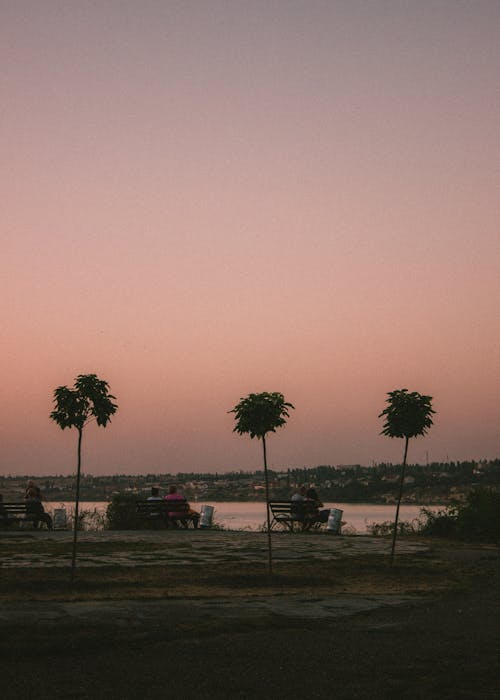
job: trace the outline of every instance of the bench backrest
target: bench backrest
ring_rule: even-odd
[[[0,515],[4,518],[15,520],[23,520],[36,522],[45,513],[42,504],[38,500],[33,502],[4,502],[0,503]]]
[[[269,505],[274,517],[281,517],[302,516],[311,513],[316,513],[318,509],[317,504],[313,501],[271,501]]]
[[[19,514],[23,515],[26,514],[27,504],[19,502],[13,503],[8,503],[4,502],[1,504],[7,513],[12,515]]]
[[[138,514],[142,516],[165,515],[169,514],[172,518],[171,514],[175,514],[175,516],[181,516],[189,513],[189,504],[185,501],[177,500],[164,501],[166,500],[159,500],[157,501],[138,501],[136,504],[136,510]]]

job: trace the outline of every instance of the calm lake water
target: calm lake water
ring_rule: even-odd
[[[261,530],[266,520],[266,508],[265,503],[254,503],[201,501],[192,505],[198,509],[204,504],[214,506],[214,522],[228,530]],[[325,508],[338,508],[343,510],[344,532],[363,534],[367,532],[367,526],[374,523],[380,523],[394,519],[395,511],[395,506],[364,504],[338,503],[336,504],[325,504]],[[104,502],[80,502],[80,511],[94,511],[98,514],[95,520],[98,525],[99,515],[105,513],[108,503]],[[420,510],[423,506],[401,505],[399,520],[410,521],[418,517]],[[45,502],[46,511],[52,512],[56,508],[60,508],[64,506],[69,514],[74,510],[74,502]],[[438,510],[444,506],[433,505],[430,509]]]

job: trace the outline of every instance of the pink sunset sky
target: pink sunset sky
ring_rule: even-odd
[[[279,391],[296,406],[286,427],[269,438],[269,463],[272,468],[399,461],[403,442],[379,436],[387,391],[404,387],[434,396],[435,424],[428,436],[411,442],[409,461],[500,457],[500,88],[500,3],[496,1],[302,0],[141,0],[0,0],[0,54],[2,70],[2,193],[1,453],[3,474],[71,474],[76,468],[76,432],[60,430],[49,418],[54,388],[90,371],[109,382],[120,409],[105,430],[89,425],[84,438],[84,472],[95,474],[260,469],[261,445],[232,433],[235,418],[226,412],[249,392]]]

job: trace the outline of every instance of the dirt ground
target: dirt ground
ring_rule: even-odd
[[[286,540],[270,577],[265,562],[248,561],[254,540],[249,536],[246,548],[208,566],[205,560],[169,565],[127,566],[113,564],[78,568],[75,586],[69,586],[67,566],[30,566],[29,553],[53,555],[67,543],[40,539],[2,541],[2,561],[7,564],[13,549],[25,556],[20,565],[4,565],[0,570],[0,661],[2,698],[215,698],[329,698],[490,699],[500,696],[500,600],[499,591],[500,551],[498,547],[419,540],[401,548],[394,565],[390,567],[386,547],[374,547],[369,543],[327,543],[316,539]],[[112,545],[96,542],[88,544],[89,554],[105,553]],[[136,542],[141,551],[154,543]],[[118,557],[119,543],[115,542],[112,550]],[[122,543],[129,553],[133,542]],[[302,549],[299,560],[291,555]],[[224,540],[214,540],[219,548]],[[233,540],[227,535],[227,548]]]

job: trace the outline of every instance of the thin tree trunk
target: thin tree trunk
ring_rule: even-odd
[[[391,553],[391,566],[393,563],[396,543],[397,533],[397,528],[399,516],[400,504],[402,496],[407,456],[409,438],[405,436],[405,442],[404,455],[401,474],[399,490],[396,512],[395,516],[393,536],[392,542]]]
[[[75,511],[74,521],[73,544],[72,551],[71,574],[71,583],[74,583],[76,560],[76,554],[77,536],[79,520],[79,506],[80,486],[81,464],[81,454],[82,432],[81,427],[78,432],[78,441],[77,474],[76,488]]]
[[[272,550],[271,531],[270,524],[271,520],[270,516],[269,495],[269,483],[267,465],[267,459],[266,448],[265,435],[262,438],[263,447],[264,465],[265,480],[266,498],[267,526],[268,540],[268,557],[269,573],[271,576],[273,572],[272,567]]]

